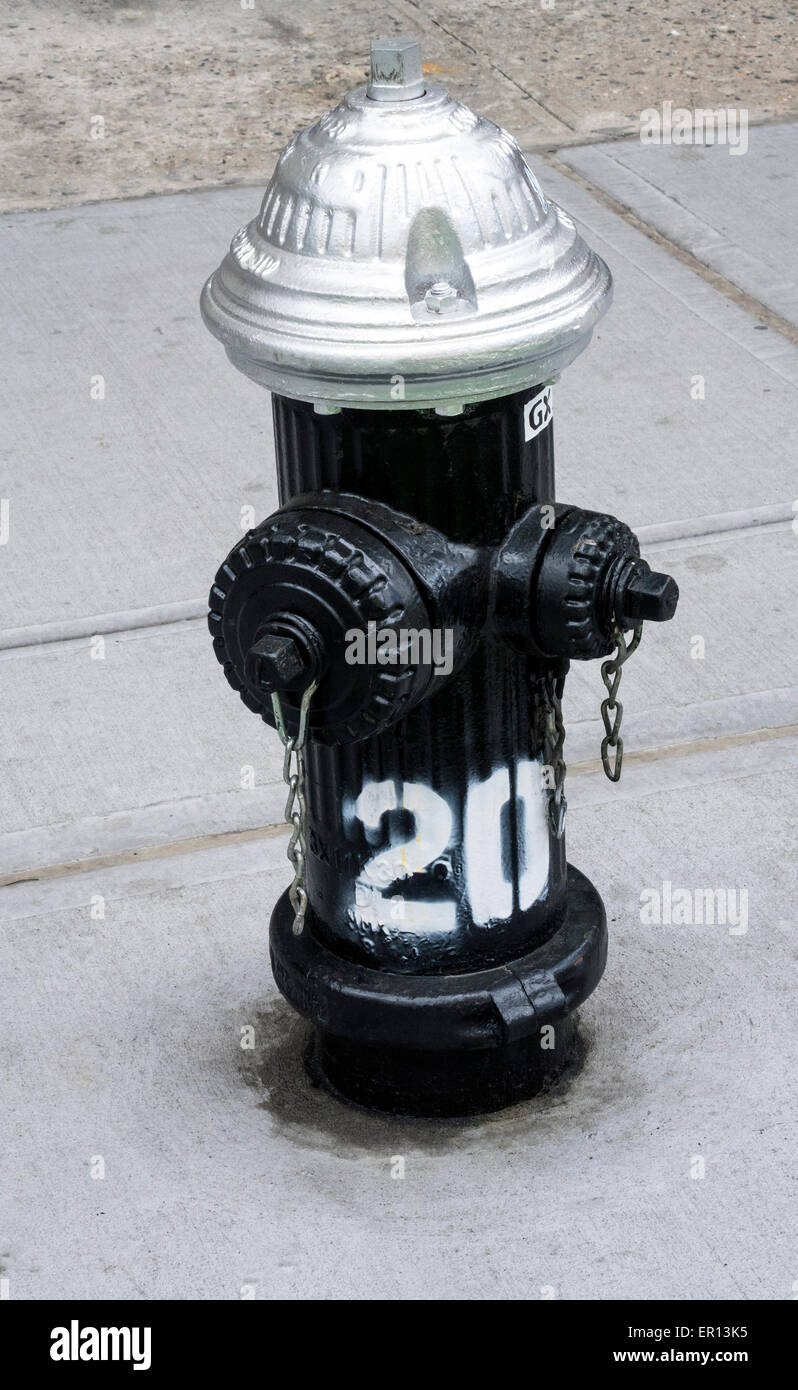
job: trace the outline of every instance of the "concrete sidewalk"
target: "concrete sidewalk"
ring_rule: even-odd
[[[344,1107],[310,1085],[300,1064],[305,1028],[281,1002],[267,969],[266,924],[287,877],[278,745],[221,680],[202,617],[206,588],[233,539],[275,504],[269,399],[232,370],[197,318],[196,296],[232,232],[258,205],[256,190],[229,189],[8,216],[3,223],[13,350],[0,381],[0,400],[12,427],[0,494],[10,500],[0,661],[8,719],[1,828],[4,1114],[1,1262],[11,1297],[232,1297],[254,1282],[258,1298],[391,1298],[791,1298],[795,1279],[791,1165],[795,1139],[794,922],[798,669],[794,617],[798,545],[792,526],[798,420],[798,346],[763,322],[758,300],[788,317],[796,273],[787,249],[748,233],[749,218],[733,218],[740,163],[755,189],[762,165],[755,143],[745,161],[674,149],[650,150],[645,172],[697,222],[724,208],[723,236],[748,258],[722,262],[738,299],[711,284],[717,240],[706,251],[707,277],[667,249],[672,226],[658,219],[656,240],[622,216],[617,170],[640,170],[636,146],[558,152],[555,167],[533,160],[546,192],[571,210],[616,277],[616,303],[591,347],[555,389],[559,496],[624,515],[683,590],[677,621],[647,635],[624,678],[626,757],[622,784],[612,788],[598,769],[600,681],[597,664],[574,670],[566,708],[570,854],[608,901],[612,946],[606,979],[583,1011],[585,1068],[555,1093],[486,1120],[441,1123],[388,1120]],[[665,885],[747,890],[748,928],[641,924],[641,893]],[[767,134],[794,166],[798,128]],[[391,1179],[393,1156],[405,1157],[405,1179]],[[650,212],[628,198],[638,223]],[[255,1050],[239,1045],[251,1024]]]
[[[690,109],[745,105],[751,121],[798,119],[794,61],[798,21],[792,0],[770,0],[766,7],[729,7],[718,0],[706,0],[693,12],[645,0],[614,7],[603,0],[580,0],[578,7],[544,0],[503,0],[500,6],[472,0],[349,0],[345,6],[294,0],[289,9],[270,0],[113,0],[6,0],[0,20],[0,119],[9,131],[3,154],[0,209],[64,207],[97,200],[250,182],[262,186],[289,135],[318,118],[348,89],[364,81],[370,38],[410,32],[423,42],[426,71],[478,111],[508,128],[527,149],[553,149],[635,131],[642,110],[666,97]]]

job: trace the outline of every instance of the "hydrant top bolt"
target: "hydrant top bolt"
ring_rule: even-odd
[[[375,40],[371,42],[371,74],[366,96],[377,101],[404,101],[414,99],[424,94],[421,47],[419,43],[405,36],[391,39]]]
[[[450,313],[457,307],[459,297],[456,288],[446,281],[436,281],[427,291],[425,297],[425,304],[428,310],[437,314]]]

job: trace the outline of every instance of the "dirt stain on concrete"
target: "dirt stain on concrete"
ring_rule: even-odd
[[[480,1142],[493,1146],[525,1136],[525,1143],[542,1136],[547,1118],[564,1109],[589,1054],[590,1042],[586,1029],[579,1028],[574,1058],[555,1082],[533,1099],[491,1114],[462,1118],[416,1118],[366,1110],[333,1093],[315,1065],[312,1026],[298,1016],[281,998],[256,1011],[254,1047],[240,1052],[241,1079],[258,1095],[257,1103],[291,1142],[307,1149],[334,1151],[338,1156],[354,1158],[364,1153],[406,1153],[410,1150],[435,1155]]]

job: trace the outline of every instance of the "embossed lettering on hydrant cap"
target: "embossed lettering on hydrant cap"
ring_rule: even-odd
[[[256,217],[233,237],[229,253],[204,287],[201,304],[207,326],[224,344],[233,363],[253,379],[283,395],[337,405],[409,409],[491,399],[554,378],[588,343],[593,327],[610,305],[611,281],[607,266],[584,242],[569,216],[547,200],[513,137],[424,77],[419,43],[405,37],[373,42],[369,82],[344,96],[336,108],[290,140],[280,156]]]

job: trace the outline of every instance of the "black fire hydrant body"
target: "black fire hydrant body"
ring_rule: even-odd
[[[209,621],[217,656],[245,703],[278,729],[285,745],[294,882],[271,916],[271,959],[279,989],[315,1026],[315,1066],[334,1089],[360,1104],[406,1113],[457,1114],[497,1108],[532,1094],[563,1070],[575,1052],[575,1010],[602,977],[608,944],[604,908],[592,883],[566,862],[562,687],[570,660],[615,656],[612,674],[639,638],[641,621],[672,617],[678,595],[673,579],[650,572],[631,530],[613,517],[555,503],[551,382],[586,344],[610,297],[610,275],[561,211],[546,202],[512,139],[424,81],[417,44],[394,40],[372,46],[372,80],[283,152],[257,220],[241,231],[203,293],[203,313],[236,365],[272,391],[281,508],[234,546],[211,589]],[[611,698],[605,753],[618,747],[616,702]]]

